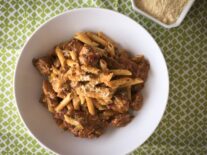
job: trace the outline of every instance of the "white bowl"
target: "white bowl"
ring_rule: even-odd
[[[145,12],[140,9],[138,9],[140,8],[136,6],[136,1],[138,0],[131,0],[132,4],[132,7],[135,11],[148,18],[160,25],[166,28],[170,28],[177,27],[181,24],[188,12],[193,4],[195,0],[188,0],[187,4],[184,7],[176,21],[177,22],[175,22],[171,24],[167,24],[162,22],[156,18]]]
[[[59,154],[69,155],[117,155],[129,153],[142,144],[153,132],[158,125],[163,115],[167,103],[169,86],[168,73],[165,61],[160,48],[148,32],[141,26],[129,18],[119,13],[105,9],[87,8],[68,11],[50,20],[44,24],[36,31],[33,34],[24,46],[16,67],[14,89],[15,87],[15,93],[16,101],[21,117],[31,134],[44,146]],[[149,60],[151,67],[148,80],[144,89],[144,105],[142,108],[136,115],[132,122],[125,127],[108,130],[102,137],[95,139],[85,139],[77,138],[68,132],[64,131],[57,126],[51,115],[39,102],[41,92],[42,78],[32,64],[32,58],[47,55],[50,50],[57,44],[63,41],[68,40],[78,31],[101,31],[105,33],[121,45],[121,46],[134,54],[144,54],[147,59]]]

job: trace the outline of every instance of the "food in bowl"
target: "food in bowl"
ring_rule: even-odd
[[[90,32],[79,32],[70,41],[62,43],[56,46],[54,51],[46,56],[33,59],[33,64],[45,78],[42,87],[42,94],[40,100],[48,109],[52,114],[58,125],[62,128],[69,131],[78,137],[87,138],[92,138],[101,136],[107,127],[121,127],[126,125],[133,119],[133,111],[137,111],[141,108],[143,101],[142,90],[146,81],[150,67],[149,62],[145,59],[143,55],[132,56],[101,32],[96,33]]]
[[[136,0],[136,6],[142,10],[146,12],[159,20],[164,23],[169,24],[175,23],[177,19],[180,15],[183,9],[188,2],[190,0]]]

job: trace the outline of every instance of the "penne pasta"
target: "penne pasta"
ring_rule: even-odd
[[[106,46],[108,50],[107,50],[112,57],[116,56],[115,55],[115,49],[114,45],[109,42],[108,42],[107,46]]]
[[[95,115],[95,109],[91,99],[92,98],[86,97],[86,101],[89,113],[92,115]]]
[[[73,100],[73,106],[75,110],[79,110],[80,108],[80,103],[79,105],[80,101],[80,98],[76,95],[74,96],[72,102]]]
[[[69,124],[76,127],[76,128],[80,129],[84,129],[82,125],[76,120],[66,115],[64,115],[64,120]]]
[[[122,85],[119,87],[125,87],[134,85],[143,83],[144,81],[143,80],[139,78],[136,78],[129,81],[129,82]]]
[[[136,55],[138,56],[133,56],[132,59],[133,61],[138,62],[143,59],[144,59],[144,56],[142,55]]]
[[[93,41],[84,33],[77,33],[75,37],[74,38],[81,41],[82,42],[88,45],[93,46],[98,46],[98,43],[97,43]]]
[[[132,74],[129,70],[123,69],[113,69],[115,70],[110,70],[110,72],[111,72],[115,75],[132,75]]]
[[[107,41],[98,36],[98,35],[91,32],[86,32],[87,35],[94,41],[99,43],[104,46],[107,46]]]
[[[97,35],[101,38],[108,42],[110,42],[110,44],[112,44],[115,48],[116,46],[116,44],[108,37],[103,33],[102,32],[98,32]]]
[[[71,57],[73,61],[77,61],[77,53],[74,51],[69,51]]]
[[[79,94],[80,102],[82,106],[85,102],[85,97],[84,96]]]
[[[52,73],[56,75],[58,75],[60,73],[58,69],[53,66],[52,67]]]
[[[71,93],[68,93],[67,95],[60,103],[55,109],[56,112],[60,112],[71,100]]]
[[[122,87],[126,87],[132,85],[143,83],[143,80],[138,78],[133,79],[131,78],[121,78],[121,79],[109,81],[107,84],[109,87],[113,88]]]
[[[65,63],[65,59],[63,54],[60,48],[57,46],[55,50],[57,56],[59,60],[62,67],[64,67]]]
[[[101,71],[99,69],[94,67],[82,65],[81,68],[83,71],[95,74],[97,74]]]
[[[111,80],[114,74],[112,73],[103,73],[99,75],[99,78],[100,82],[105,83],[106,83]]]
[[[66,106],[69,112],[73,111],[74,109],[73,105],[71,104],[67,104]]]
[[[106,61],[102,59],[100,59],[100,63],[99,61],[101,69],[104,71],[108,70]]]
[[[97,102],[101,104],[102,105],[108,105],[112,103],[112,100],[110,99],[107,100],[106,98],[106,100],[102,99],[97,99]]]
[[[47,96],[46,100],[49,112],[54,113],[55,111],[53,105],[52,107],[51,98],[50,100]]]
[[[79,64],[73,60],[67,59],[66,61],[67,65],[71,67],[75,65],[78,66]]]

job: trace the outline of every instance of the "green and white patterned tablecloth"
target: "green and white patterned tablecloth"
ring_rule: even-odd
[[[130,0],[41,0],[0,0],[0,154],[6,155],[9,154],[37,154],[44,155],[53,153],[41,147],[36,140],[31,137],[21,121],[15,103],[13,93],[13,78],[15,65],[17,58],[21,51],[21,48],[25,41],[37,27],[52,17],[63,12],[74,8],[87,7],[102,7],[116,10],[132,18],[145,27],[152,35],[158,43],[162,50],[168,66],[170,79],[170,91],[168,105],[164,117],[156,130],[150,138],[140,147],[131,154],[139,155],[137,154],[146,155],[150,154],[159,155],[207,155],[207,0],[196,0],[193,6],[181,26],[171,29],[165,29],[157,25],[151,21],[133,11]]]

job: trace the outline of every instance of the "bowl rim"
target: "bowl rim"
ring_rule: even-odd
[[[166,75],[167,79],[166,80],[167,84],[166,89],[166,94],[167,94],[164,100],[165,100],[165,107],[162,108],[164,109],[162,112],[157,124],[147,137],[148,138],[145,138],[141,144],[136,146],[137,147],[131,150],[126,154],[128,154],[134,151],[139,147],[146,142],[147,139],[149,139],[158,127],[161,122],[162,119],[166,110],[167,105],[169,97],[169,89],[170,85],[169,80],[169,74],[167,64],[166,62],[163,54],[162,51],[153,37],[143,26],[131,18],[126,15],[121,13],[116,10],[112,10],[105,8],[85,7],[87,8],[76,8],[69,10],[67,10],[48,19],[43,23],[36,28],[34,32],[32,32],[30,36],[29,35],[25,41],[25,42],[20,50],[21,51],[16,60],[14,73],[13,80],[13,90],[15,106],[17,107],[18,115],[19,115],[22,122],[26,128],[27,129],[26,132],[37,141],[40,145],[41,146],[48,151],[49,151],[55,154],[60,154],[51,148],[47,146],[38,139],[32,132],[24,120],[18,105],[16,93],[16,82],[17,70],[20,58],[22,55],[22,53],[28,43],[37,31],[38,31],[43,27],[49,22],[65,14],[67,14],[73,12],[77,12],[87,10],[105,11],[117,14],[118,15],[120,15],[126,18],[137,25],[139,25],[143,30],[147,32],[154,41],[157,47],[159,48],[161,56],[164,61],[165,66],[164,67],[166,71]]]

